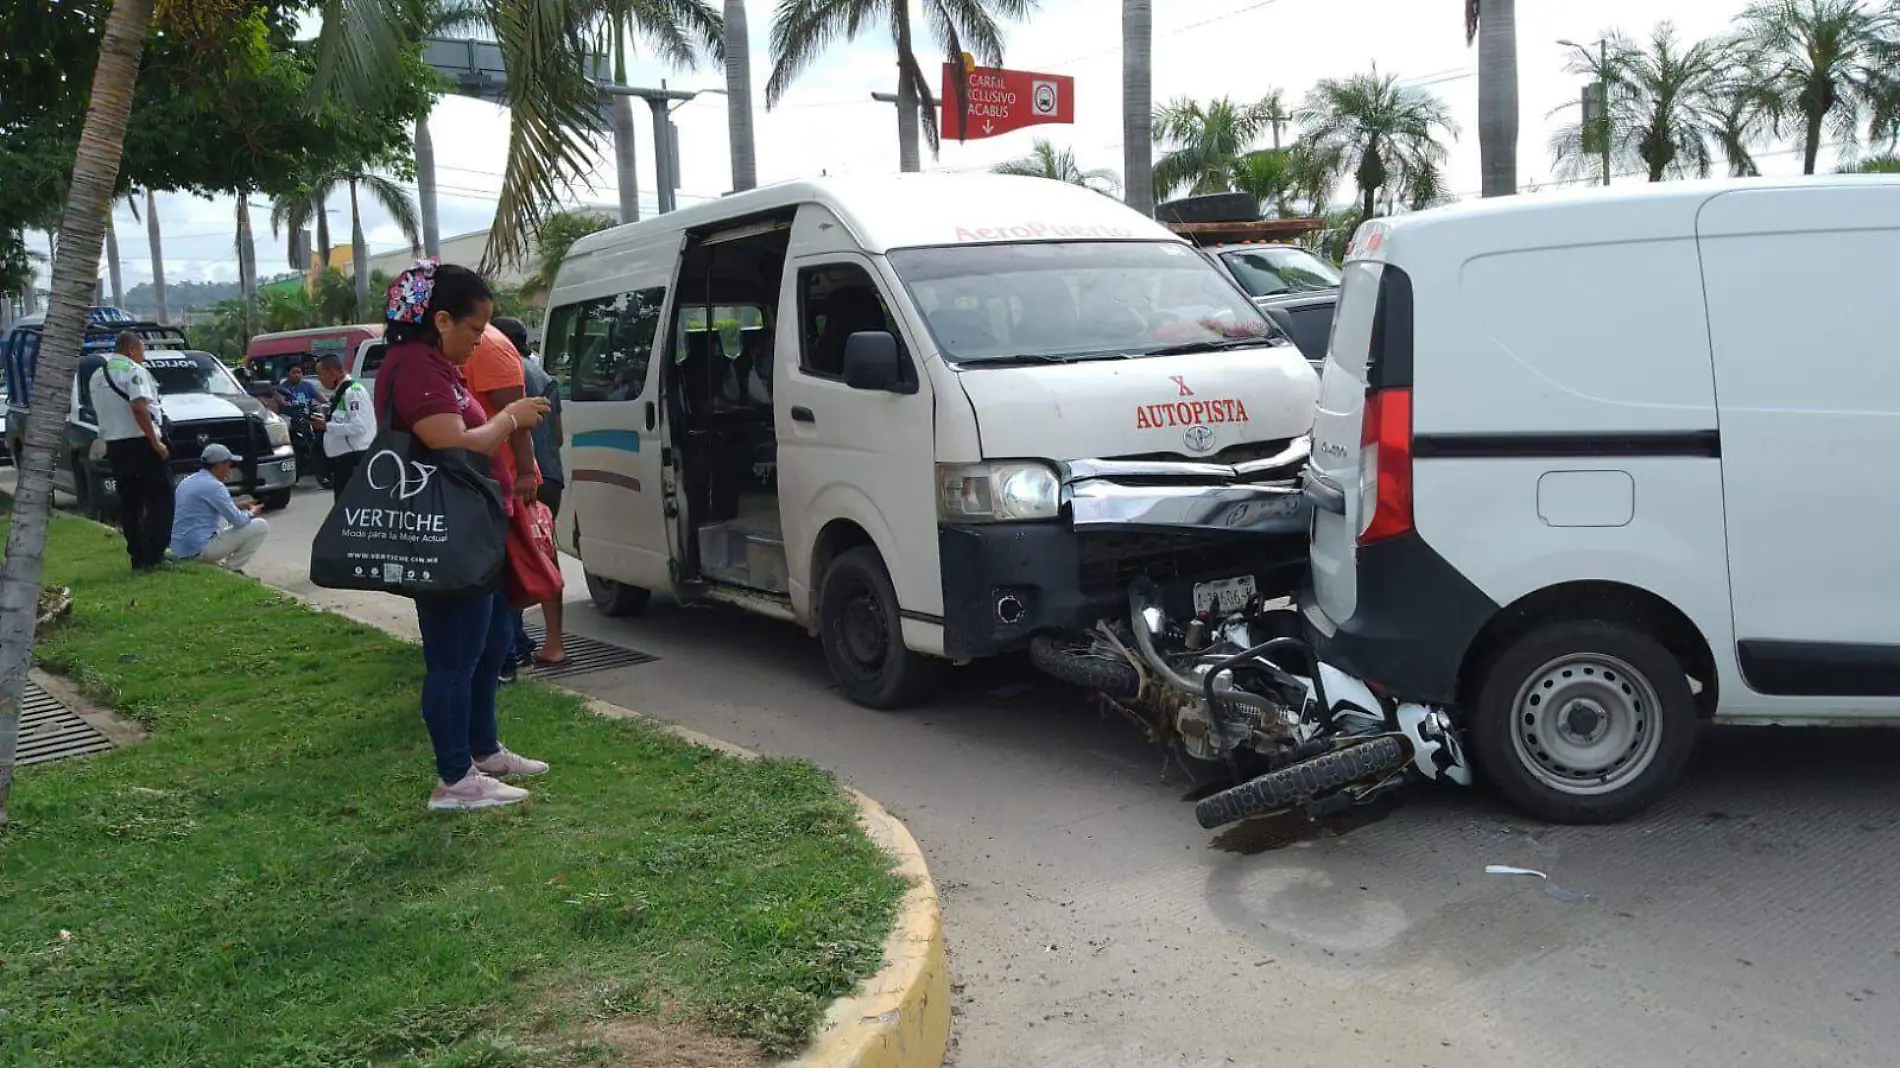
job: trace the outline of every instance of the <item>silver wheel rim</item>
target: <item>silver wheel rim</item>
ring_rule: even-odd
[[[1653,761],[1660,746],[1660,700],[1651,682],[1622,659],[1598,653],[1573,653],[1551,660],[1530,674],[1512,703],[1512,741],[1519,763],[1544,786],[1569,795],[1588,796],[1613,793],[1644,773]]]

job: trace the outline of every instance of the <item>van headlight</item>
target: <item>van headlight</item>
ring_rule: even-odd
[[[939,517],[946,522],[1004,522],[1054,519],[1059,516],[1061,502],[1060,481],[1054,469],[1046,464],[1034,462],[1006,462],[968,465],[941,464],[937,467],[939,490]]]
[[[285,420],[275,413],[267,413],[263,418],[268,443],[273,447],[279,447],[291,445],[291,436],[288,424]]]

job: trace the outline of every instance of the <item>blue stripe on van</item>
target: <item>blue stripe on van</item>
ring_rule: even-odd
[[[614,429],[604,429],[581,432],[574,435],[572,445],[576,448],[603,448],[614,449],[638,454],[641,450],[641,440],[639,431]]]

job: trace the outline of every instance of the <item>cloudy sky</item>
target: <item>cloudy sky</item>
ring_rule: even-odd
[[[1158,103],[1181,97],[1254,99],[1277,87],[1297,101],[1319,79],[1380,67],[1446,99],[1462,133],[1451,149],[1450,186],[1459,195],[1475,195],[1480,183],[1476,128],[1476,51],[1465,44],[1461,3],[1451,0],[1179,0],[1154,5],[1154,91]],[[819,174],[893,173],[898,165],[894,110],[868,94],[895,88],[889,39],[871,35],[834,49],[807,71],[777,108],[763,109],[773,0],[749,0],[759,179],[766,182]],[[1072,127],[1046,126],[962,145],[948,144],[928,168],[975,172],[1027,153],[1038,135],[1074,148],[1086,166],[1120,170],[1120,29],[1118,0],[1042,0],[1038,15],[1007,29],[1007,66],[1068,75],[1077,79],[1076,121]],[[1546,114],[1577,99],[1582,82],[1564,72],[1562,38],[1592,42],[1608,28],[1645,36],[1658,19],[1671,18],[1686,37],[1723,32],[1746,0],[1518,0],[1518,35],[1522,121],[1519,176],[1525,184],[1550,182],[1549,134],[1560,122]],[[434,120],[443,236],[485,229],[491,220],[507,143],[506,113],[489,104],[450,96],[439,104]],[[167,274],[170,279],[233,280],[233,203],[176,195],[160,197]],[[682,135],[682,201],[716,197],[730,186],[725,99],[711,94],[685,105],[674,116]],[[116,216],[127,288],[151,278],[145,229],[122,206]],[[680,70],[640,61],[629,74],[633,84],[693,88],[723,88],[721,72]],[[260,268],[267,276],[286,267],[282,241],[268,237],[267,210],[255,210]],[[652,210],[651,123],[645,108],[637,105],[642,200]],[[611,163],[602,164],[576,199],[592,204],[617,204]],[[405,244],[386,218],[372,208],[365,215],[371,247],[380,250]],[[1799,171],[1799,159],[1785,144],[1765,148],[1760,163],[1768,174]],[[347,205],[332,204],[334,237],[348,240]]]

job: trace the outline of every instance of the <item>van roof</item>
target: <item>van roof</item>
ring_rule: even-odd
[[[335,337],[358,343],[364,339],[380,337],[383,332],[383,323],[370,323],[312,328],[256,335],[247,344],[245,358],[304,353],[308,349],[300,343],[313,338]]]
[[[773,184],[590,235],[576,242],[570,256],[646,242],[659,235],[706,227],[812,202],[836,214],[864,249],[876,254],[898,248],[996,242],[1077,240],[1129,240],[1183,242],[1180,237],[1108,196],[1080,186],[1039,178],[993,175],[927,173],[832,179],[802,179]]]
[[[1483,232],[1488,251],[1695,235],[1699,211],[1710,199],[1727,192],[1882,186],[1900,192],[1900,177],[1888,175],[1821,175],[1778,178],[1741,178],[1634,184],[1466,201],[1413,214],[1377,218],[1361,225],[1348,249],[1345,259],[1385,259],[1387,243],[1397,240],[1406,247],[1436,231],[1448,235]]]

